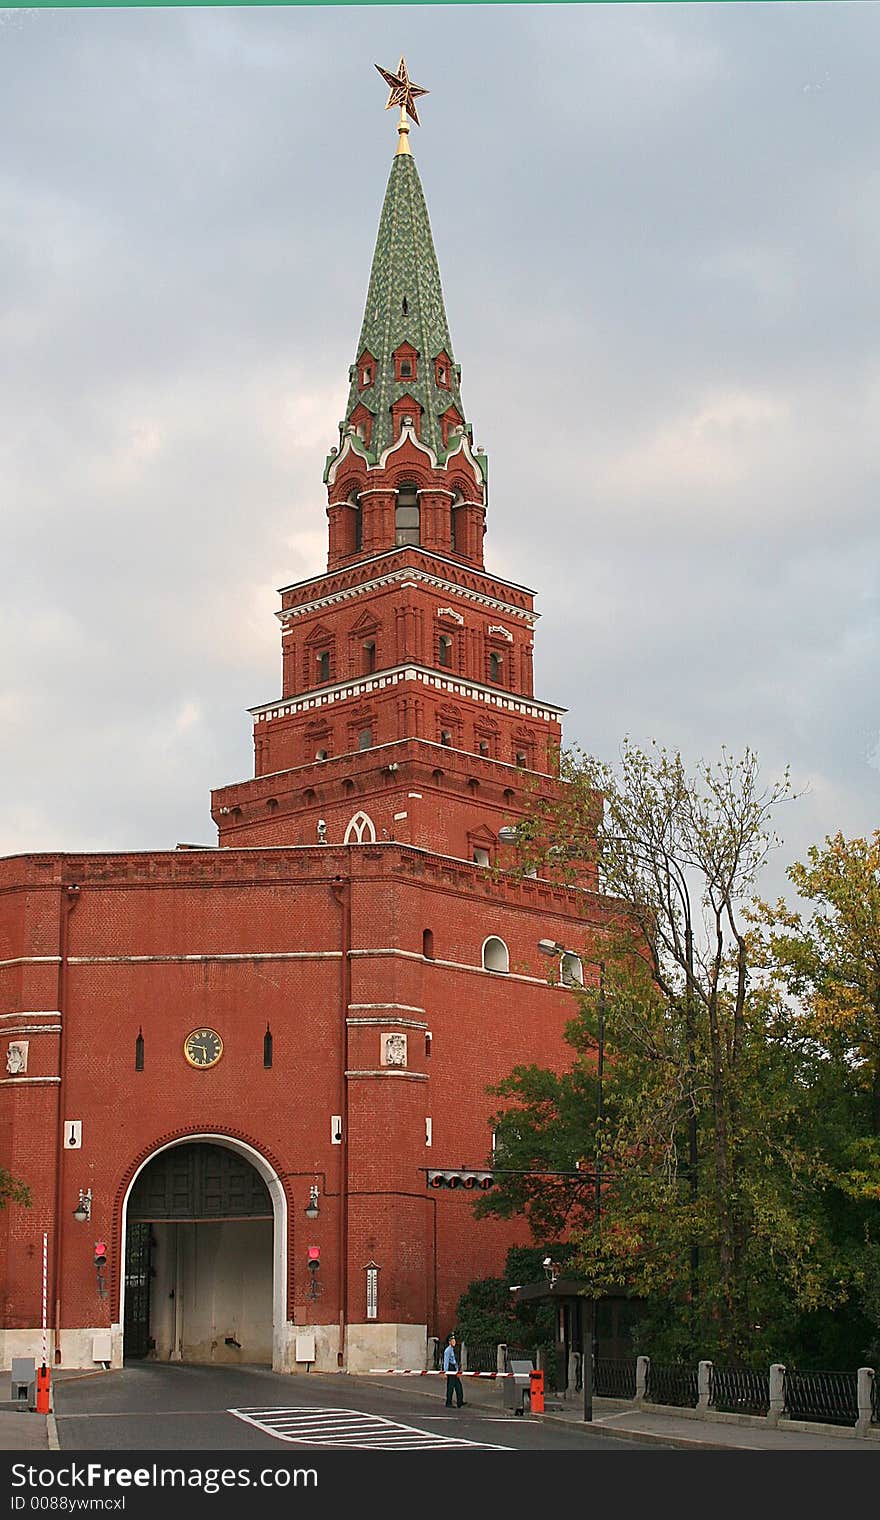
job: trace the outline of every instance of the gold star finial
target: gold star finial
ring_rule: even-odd
[[[405,58],[401,56],[396,74],[386,70],[376,63],[375,67],[389,87],[389,96],[385,109],[400,107],[400,117],[398,125],[399,138],[397,154],[409,153],[408,137],[409,129],[406,119],[408,114],[416,125],[421,125],[415,103],[416,98],[426,95],[428,91],[414,83],[408,75]]]

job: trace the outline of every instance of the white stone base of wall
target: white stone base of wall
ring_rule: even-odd
[[[423,1370],[426,1364],[427,1326],[395,1323],[365,1323],[346,1326],[345,1371],[352,1373],[368,1372],[374,1369]],[[306,1374],[309,1370],[326,1373],[338,1371],[339,1327],[337,1323],[326,1325],[299,1325],[287,1322],[273,1333],[273,1371],[286,1374]],[[80,1370],[97,1370],[108,1363],[112,1370],[123,1366],[123,1334],[121,1325],[115,1324],[109,1328],[70,1328],[61,1331],[61,1368]],[[33,1357],[38,1365],[42,1359],[43,1333],[39,1328],[0,1331],[0,1368],[9,1369],[13,1357]],[[311,1337],[314,1341],[314,1361],[297,1360],[297,1353]],[[47,1333],[48,1366],[55,1367],[55,1332],[50,1328]]]
[[[108,1329],[104,1327],[63,1329],[60,1334],[61,1367],[79,1370],[96,1370],[108,1362],[112,1368],[122,1367],[122,1326],[114,1325]],[[33,1357],[39,1366],[43,1353],[43,1331],[39,1328],[0,1331],[0,1367],[9,1369],[13,1357]],[[51,1328],[46,1332],[47,1364],[50,1368],[55,1366],[55,1331]]]
[[[273,1335],[273,1372],[289,1374],[305,1374],[310,1370],[317,1372],[338,1372],[339,1326],[337,1322],[327,1325],[298,1325],[287,1321],[282,1329]],[[309,1348],[307,1342],[314,1340],[314,1361],[297,1360],[297,1353]],[[298,1337],[301,1343],[297,1347]]]
[[[377,1369],[403,1371],[408,1370],[421,1371],[426,1367],[427,1326],[395,1323],[348,1324],[346,1331],[346,1347],[345,1370],[350,1373],[362,1373]]]

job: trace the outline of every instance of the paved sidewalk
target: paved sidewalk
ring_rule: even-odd
[[[596,1398],[593,1402],[593,1427],[605,1436],[637,1437],[650,1442],[683,1449],[748,1450],[803,1450],[869,1451],[880,1457],[880,1440],[860,1437],[846,1431],[828,1433],[827,1426],[812,1430],[791,1427],[786,1422],[773,1430],[761,1422],[753,1425],[734,1421],[697,1419],[675,1410],[641,1409],[624,1401]],[[351,1383],[369,1382],[387,1387],[406,1387],[407,1391],[434,1401],[442,1401],[445,1390],[442,1378],[416,1375],[350,1375]],[[465,1400],[477,1406],[499,1409],[504,1405],[501,1379],[464,1377]],[[555,1406],[542,1416],[524,1415],[525,1419],[558,1421],[591,1429],[584,1421],[581,1397],[566,1401],[551,1395],[548,1402]]]
[[[47,1415],[15,1411],[0,1411],[0,1450],[28,1452],[48,1449]]]

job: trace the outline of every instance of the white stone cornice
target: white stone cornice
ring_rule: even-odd
[[[472,573],[531,597],[536,595],[534,588],[508,580],[480,567],[475,567],[460,558],[452,558],[441,550],[420,545],[409,545],[383,549],[373,554],[363,556],[341,569],[326,571],[277,589],[280,595],[324,581],[333,576],[346,573],[349,569],[366,564],[374,564],[404,554],[417,554],[434,561],[449,565],[456,570]]]
[[[329,488],[334,484],[339,467],[348,456],[353,453],[365,463],[369,464],[369,458],[362,440],[358,438],[356,434],[347,433],[344,438],[343,444],[339,453],[335,458],[328,472],[327,481]]]
[[[447,595],[452,594],[533,626],[541,616],[536,612],[516,607],[497,598],[413,567],[403,568],[296,606],[278,611],[275,616],[283,623],[358,598],[364,593],[406,582],[425,584]]]
[[[438,468],[437,457],[432,448],[417,437],[414,426],[402,425],[398,438],[383,451],[379,458],[376,468],[385,469],[389,457],[402,447],[408,439],[418,451],[425,454],[433,468]]]
[[[287,717],[307,711],[324,709],[344,700],[373,696],[404,681],[415,681],[447,694],[471,699],[487,706],[526,717],[554,721],[566,712],[564,708],[460,677],[453,676],[416,664],[409,664],[315,690],[293,698],[262,704],[248,710],[257,722]]]

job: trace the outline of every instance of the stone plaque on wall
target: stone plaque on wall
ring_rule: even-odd
[[[407,1038],[405,1034],[395,1032],[381,1035],[381,1055],[382,1065],[389,1067],[405,1068],[407,1064]]]

